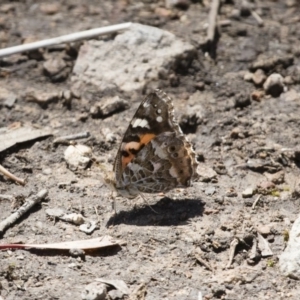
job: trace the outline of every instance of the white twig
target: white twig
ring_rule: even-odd
[[[217,24],[217,20],[218,12],[220,4],[220,0],[212,0],[208,19],[208,23],[207,38],[207,42],[210,43],[214,41],[216,28]]]
[[[253,210],[260,199],[262,195],[261,194],[259,195],[258,196],[254,202],[252,206],[252,208]]]
[[[116,31],[128,29],[132,23],[128,22],[129,23],[123,23],[115,25],[98,28],[88,30],[65,35],[58,37],[21,45],[7,48],[0,50],[0,58],[6,56],[27,51],[33,50],[49,46],[51,46],[63,43],[67,43],[77,41],[83,39],[87,39],[101,35],[116,32]]]
[[[229,268],[231,265],[233,261],[237,245],[239,244],[239,240],[236,236],[231,243],[230,246],[229,260],[227,266],[226,264],[226,268]]]
[[[251,10],[251,13],[253,17],[254,17],[257,22],[259,26],[263,26],[264,24],[264,22],[257,12],[253,10]]]
[[[17,177],[11,173],[1,165],[0,166],[0,173],[1,173],[9,178],[14,181],[22,185],[25,185],[25,180]]]
[[[40,202],[41,200],[47,196],[48,192],[46,189],[40,191],[37,195],[34,195],[28,198],[24,204],[15,212],[13,213],[7,218],[1,222],[0,223],[0,235],[2,235],[5,230],[10,226],[13,224],[36,204]]]

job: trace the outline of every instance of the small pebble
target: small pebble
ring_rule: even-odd
[[[284,82],[283,78],[280,74],[276,73],[273,73],[268,77],[263,86],[263,87],[267,94],[269,94],[274,97],[278,97],[284,90]]]
[[[253,189],[254,188],[249,187],[247,188],[242,192],[242,196],[243,198],[247,198],[252,197],[254,192]]]
[[[260,86],[262,86],[266,79],[267,78],[263,70],[261,69],[257,69],[253,75],[253,78],[252,79],[255,85]]]
[[[92,282],[84,288],[84,290],[81,295],[81,298],[84,300],[105,300],[107,296],[107,290],[106,285],[100,282]]]
[[[261,225],[257,227],[257,231],[264,236],[266,236],[270,234],[271,232],[271,226],[267,225]]]

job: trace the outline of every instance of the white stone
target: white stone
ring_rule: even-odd
[[[85,169],[90,161],[92,153],[92,151],[90,147],[83,145],[77,144],[79,145],[72,146],[74,145],[71,145],[66,149],[64,153],[64,157],[67,163],[69,168],[74,171],[74,170],[81,169]]]
[[[294,279],[300,280],[300,214],[297,219],[294,223],[290,232],[289,236],[289,240],[286,248],[279,258],[279,266],[281,271],[284,275]]]

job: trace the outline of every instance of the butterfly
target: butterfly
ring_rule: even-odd
[[[145,97],[138,108],[125,133],[115,159],[113,170],[105,179],[108,184],[121,196],[132,199],[143,193],[154,193],[167,192],[175,188],[185,188],[191,186],[191,181],[197,178],[197,174],[196,170],[198,164],[191,143],[186,139],[174,117],[174,112],[172,100],[167,94],[160,90],[156,89]]]

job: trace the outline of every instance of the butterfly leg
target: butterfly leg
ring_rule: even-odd
[[[113,190],[110,195],[110,199],[112,200],[111,204],[112,202],[112,208],[114,211],[115,215],[117,215],[116,202],[116,198],[113,194]]]
[[[149,207],[154,213],[159,214],[159,213],[152,208],[148,202],[145,196],[146,195],[140,194],[139,195]]]

